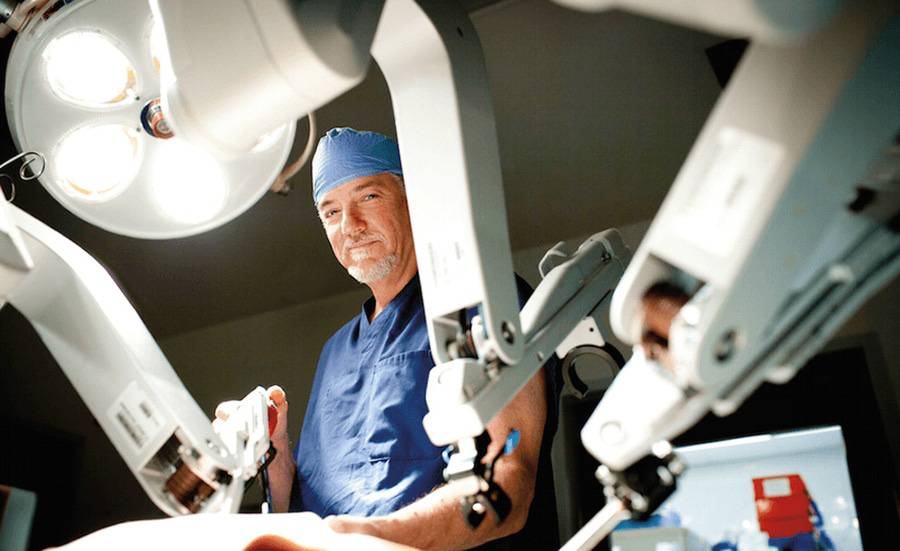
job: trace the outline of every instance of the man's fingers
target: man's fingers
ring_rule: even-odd
[[[267,393],[270,400],[280,409],[283,405],[287,405],[286,393],[281,387],[277,385],[273,385],[267,389]]]
[[[240,402],[235,400],[227,401],[221,403],[216,407],[215,414],[216,419],[226,421],[230,416],[239,406]]]

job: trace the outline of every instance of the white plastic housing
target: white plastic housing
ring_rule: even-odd
[[[390,90],[404,172],[411,221],[432,351],[436,364],[450,360],[445,343],[456,337],[459,310],[477,307],[485,324],[486,337],[479,345],[479,356],[514,364],[522,357],[524,346],[516,294],[493,110],[480,42],[468,15],[456,3],[434,0],[388,0],[372,48],[372,54],[384,74]]]
[[[283,0],[152,0],[153,13],[163,24],[171,70],[163,74],[163,109],[177,132],[195,144],[224,158],[234,157],[250,150],[260,135],[322,106],[359,83],[364,77],[369,65],[369,52],[383,1],[374,0],[309,0],[302,2]]]
[[[116,449],[154,503],[170,516],[185,512],[171,498],[164,485],[175,467],[170,456],[160,453],[175,435],[184,446],[194,449],[207,464],[226,472],[238,475],[242,473],[241,456],[229,451],[213,430],[209,419],[192,398],[129,302],[104,268],[81,248],[16,207],[8,210],[10,219],[20,230],[35,265],[4,291],[10,304],[22,313],[33,326]],[[237,512],[244,484],[238,481],[210,497],[201,510]],[[0,262],[0,281],[7,280],[8,267]]]

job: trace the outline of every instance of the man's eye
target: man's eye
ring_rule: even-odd
[[[331,209],[326,211],[322,213],[322,218],[327,220],[328,219],[332,217],[337,212],[335,209]]]
[[[366,201],[374,199],[378,197],[378,195],[374,193],[371,193],[364,196],[363,200]]]

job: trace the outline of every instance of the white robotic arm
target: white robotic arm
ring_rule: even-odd
[[[122,292],[102,266],[78,246],[19,209],[0,200],[0,306],[8,302],[30,322],[152,501],[165,513],[172,515],[200,512],[237,512],[246,483],[254,478],[269,454],[267,395],[260,387],[245,398],[237,412],[214,430],[210,422],[188,392]]]
[[[635,460],[652,445],[654,437],[670,438],[692,425],[711,408],[721,416],[732,412],[762,381],[786,382],[868,296],[896,275],[898,266],[895,219],[899,207],[896,135],[900,129],[900,104],[895,101],[900,79],[900,22],[896,2],[852,3],[824,28],[804,40],[782,45],[752,44],[701,133],[614,296],[612,326],[626,342],[664,341],[665,355],[650,359],[665,366],[668,379],[690,395],[672,411],[656,413],[670,428],[657,427],[641,439],[623,430],[621,445],[604,449],[604,462],[617,469]]]
[[[612,326],[623,340],[635,344],[635,353],[582,430],[584,446],[603,464],[597,472],[610,502],[565,548],[589,549],[623,518],[648,516],[675,488],[675,479],[684,467],[672,454],[668,441],[692,426],[711,410],[720,416],[733,412],[762,382],[787,382],[868,297],[900,273],[900,188],[900,150],[897,139],[900,123],[900,10],[895,2],[852,2],[824,26],[808,36],[777,44],[753,43],[701,133],[613,298]]]
[[[434,444],[451,446],[454,451],[444,474],[449,482],[463,488],[468,496],[462,502],[464,516],[471,527],[479,526],[488,510],[501,522],[508,513],[510,505],[502,489],[492,482],[492,469],[486,469],[482,461],[490,441],[485,431],[488,424],[555,353],[562,358],[572,350],[588,345],[601,347],[605,344],[602,335],[610,335],[608,323],[612,292],[619,280],[630,256],[617,230],[607,230],[591,237],[570,254],[565,253],[561,244],[548,253],[541,266],[544,277],[521,312],[525,352],[521,361],[511,366],[496,360],[488,361],[474,354],[437,365],[430,372],[426,398],[429,410],[423,421],[427,433]],[[471,331],[477,343],[481,322],[477,317],[473,322]]]

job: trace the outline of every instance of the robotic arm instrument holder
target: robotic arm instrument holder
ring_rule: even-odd
[[[609,306],[612,293],[631,257],[617,230],[607,230],[590,237],[569,257],[561,261],[548,272],[522,310],[521,316],[525,338],[525,356],[516,364],[489,363],[477,358],[464,358],[437,365],[430,372],[426,400],[430,410],[422,422],[433,443],[447,445],[466,438],[474,438],[483,432],[490,421],[504,407],[566,340],[571,348],[585,343],[569,339],[582,320],[590,318],[601,327],[606,327],[605,313]]]
[[[491,509],[500,522],[509,513],[508,498],[492,480],[493,469],[481,469],[489,440],[484,425],[507,403],[544,362],[532,359],[524,366],[527,338],[520,320],[507,223],[494,116],[480,41],[467,15],[456,2],[386,0],[371,51],[388,84],[392,99],[432,354],[437,365],[430,373],[427,396],[430,411],[423,422],[431,440],[437,445],[455,444],[444,476],[452,483],[468,487],[460,503],[466,519],[474,528]],[[501,378],[494,375],[499,365],[521,366]],[[465,326],[466,312],[476,307],[478,314],[470,329]],[[463,357],[470,336],[475,347],[474,358]],[[474,407],[461,405],[469,396],[479,401]]]
[[[492,480],[496,456],[486,469],[483,463],[490,439],[486,430],[487,425],[538,371],[554,352],[566,347],[573,349],[583,344],[596,344],[592,337],[585,337],[588,342],[581,342],[581,324],[586,318],[595,326],[605,327],[611,295],[630,257],[617,230],[606,230],[588,239],[570,256],[564,256],[558,246],[553,252],[558,261],[546,275],[522,310],[525,350],[522,360],[515,365],[506,365],[496,361],[488,363],[479,358],[461,358],[437,365],[430,371],[426,397],[429,410],[423,421],[427,434],[436,445],[450,445],[452,450],[445,476],[449,483],[461,488],[466,495],[461,500],[464,517],[471,526],[478,527],[486,511],[492,511],[499,522],[505,518],[512,505],[503,490]]]
[[[762,381],[786,382],[867,298],[900,272],[900,238],[897,231],[899,202],[896,135],[900,129],[900,106],[895,98],[900,85],[900,18],[896,2],[852,2],[820,30],[802,41],[782,45],[752,44],[713,111],[613,297],[612,320],[614,331],[626,342],[640,343],[644,329],[642,299],[653,285],[664,281],[684,290],[686,302],[673,319],[667,341],[671,362],[660,362],[637,351],[581,432],[586,448],[611,469],[623,470],[646,455],[655,442],[674,438],[711,410],[720,415],[730,414]]]
[[[0,208],[0,227],[6,228],[6,235],[21,234],[22,256],[32,258],[31,266],[23,268],[0,256],[0,295],[28,319],[152,501],[169,516],[197,512],[237,512],[246,481],[256,475],[262,458],[269,449],[266,394],[259,388],[246,397],[237,413],[216,431],[188,392],[122,292],[101,265],[78,246],[19,209],[4,203]]]

